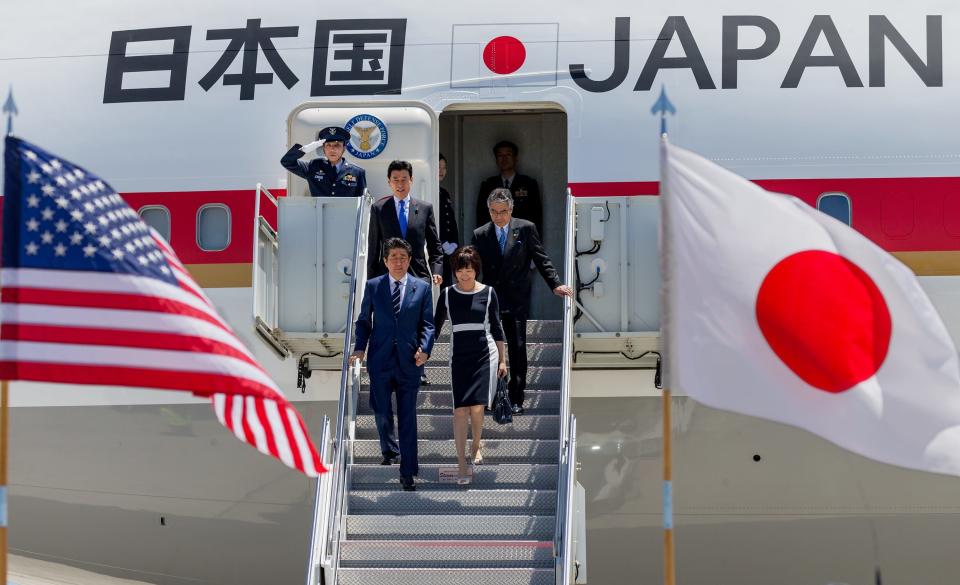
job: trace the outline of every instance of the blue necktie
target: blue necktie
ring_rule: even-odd
[[[405,200],[401,200],[400,203],[399,214],[398,218],[402,237],[406,239],[407,227],[407,219],[405,211]]]
[[[504,228],[498,228],[498,238],[501,254],[504,254],[505,250],[506,242],[507,238],[506,236],[506,232]]]
[[[396,280],[392,296],[392,303],[395,314],[399,316],[401,308],[401,292],[400,288],[401,282]]]

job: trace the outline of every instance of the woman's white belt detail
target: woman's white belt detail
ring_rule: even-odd
[[[486,329],[485,324],[475,323],[468,323],[464,324],[452,325],[452,332],[471,331],[482,331]]]

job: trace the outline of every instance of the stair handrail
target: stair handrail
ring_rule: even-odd
[[[573,526],[574,516],[573,511],[575,491],[575,481],[576,419],[575,415],[570,415],[568,429],[569,437],[565,451],[565,460],[563,464],[563,515],[562,535],[556,569],[556,584],[567,585],[571,584],[571,569],[573,565]]]
[[[358,205],[354,238],[353,267],[347,305],[347,309],[336,431],[332,444],[331,468],[328,473],[332,474],[329,510],[324,538],[320,544],[324,550],[323,559],[328,563],[329,577],[325,582],[335,584],[339,561],[339,545],[342,526],[342,516],[346,495],[347,472],[352,453],[352,443],[355,437],[355,427],[357,396],[360,384],[360,365],[350,366],[349,359],[353,342],[353,326],[360,297],[359,289],[366,283],[368,251],[368,235],[371,205],[374,199],[366,189]],[[318,585],[314,582],[307,585]]]
[[[331,488],[331,473],[325,473],[320,475],[317,482],[314,497],[313,520],[311,532],[306,584],[313,585],[319,582],[318,574],[321,566],[325,563],[325,547],[318,551],[320,542],[325,539],[325,530],[327,526],[327,514],[330,510],[326,504]],[[324,414],[322,425],[320,448],[320,460],[325,467],[330,464],[330,450],[331,446],[330,433],[330,418]],[[320,558],[316,559],[319,551]]]
[[[571,449],[575,447],[575,441],[571,439],[576,427],[571,412],[571,401],[574,301],[574,297],[564,297],[559,426],[560,430],[560,438],[558,450],[558,470],[556,520],[553,548],[555,557],[556,581],[557,585],[567,585],[569,581],[569,560],[571,552],[569,533],[572,516],[570,509],[573,494],[571,487],[575,464],[575,455]],[[574,280],[574,270],[576,237],[576,203],[572,192],[568,187],[566,196],[564,254],[564,283],[572,289],[576,284]]]

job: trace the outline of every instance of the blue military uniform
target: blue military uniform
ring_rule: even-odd
[[[366,187],[366,181],[364,169],[341,158],[337,166],[331,165],[325,157],[308,161],[299,160],[305,155],[301,144],[294,144],[290,150],[282,157],[281,164],[292,173],[305,179],[309,186],[311,197],[339,197],[362,196]],[[339,141],[345,144],[349,141],[349,135],[343,128],[329,127],[321,131],[318,138],[328,141]]]

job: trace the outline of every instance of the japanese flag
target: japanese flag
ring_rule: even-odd
[[[708,405],[773,420],[807,429],[849,450],[888,464],[960,476],[960,368],[956,349],[935,309],[909,269],[853,229],[792,197],[773,194],[691,152],[666,144],[662,153],[665,342],[671,386]]]
[[[557,79],[558,23],[553,23],[532,24],[509,24],[483,25],[461,24],[453,26],[451,58],[451,88],[556,86]]]

